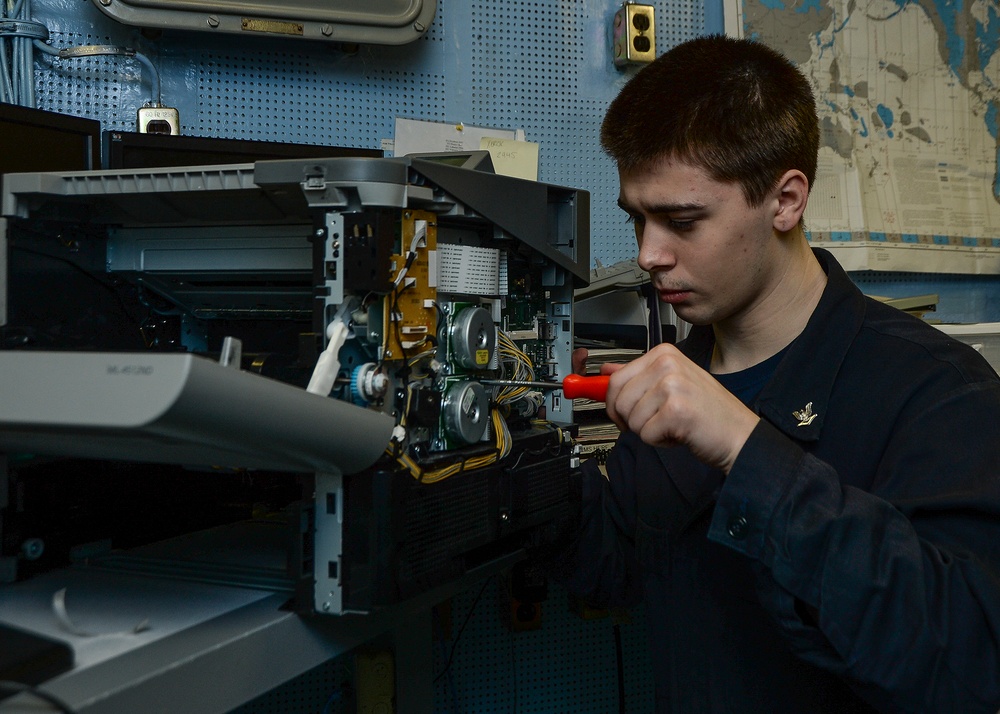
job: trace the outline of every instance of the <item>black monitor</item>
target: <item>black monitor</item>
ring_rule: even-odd
[[[354,156],[382,158],[384,152],[380,150],[346,147],[218,138],[108,131],[103,134],[104,169],[129,169],[163,167],[199,166],[222,164],[251,163],[257,160]]]
[[[101,125],[99,121],[5,103],[0,103],[0,174],[21,172],[89,170],[100,166]]]

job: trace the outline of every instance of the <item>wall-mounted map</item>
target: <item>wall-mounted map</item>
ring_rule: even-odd
[[[852,269],[933,270],[939,272],[1000,273],[1000,156],[997,151],[1000,122],[1000,11],[995,0],[876,0],[862,4],[853,0],[744,0],[742,8],[744,33],[780,50],[803,69],[816,90],[823,139],[818,174],[806,218],[813,242],[841,247]]]

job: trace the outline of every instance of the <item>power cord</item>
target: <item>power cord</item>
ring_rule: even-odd
[[[151,102],[158,107],[160,103],[160,78],[155,66],[147,56],[131,48],[108,45],[83,45],[59,49],[47,44],[50,37],[49,29],[43,24],[31,19],[31,0],[16,0],[16,2],[3,2],[0,6],[0,102],[30,107],[36,107],[34,80],[34,49],[60,59],[71,59],[95,56],[117,56],[135,59],[149,73],[151,89]]]
[[[444,668],[441,672],[434,677],[433,683],[435,683],[450,670],[454,657],[456,649],[461,637],[485,590],[491,579],[487,577],[470,607],[462,624],[456,635],[454,640]]]
[[[132,48],[109,45],[82,45],[58,49],[35,39],[34,46],[45,53],[60,59],[73,59],[97,56],[117,56],[136,59],[149,73],[150,79],[152,100],[157,106],[160,102],[160,82],[158,72],[150,59],[145,55]]]
[[[19,0],[13,3],[4,2],[0,9],[0,72],[0,101],[24,106],[35,107],[33,72],[33,43],[48,39],[49,34],[46,26],[31,20],[31,0]]]
[[[440,653],[442,661],[446,661],[448,657],[447,650],[444,642],[445,638],[440,608],[433,608],[434,615],[433,622],[436,635],[440,648]],[[448,669],[448,687],[450,694],[451,704],[450,714],[457,714],[458,710],[457,693],[455,687],[453,673]]]

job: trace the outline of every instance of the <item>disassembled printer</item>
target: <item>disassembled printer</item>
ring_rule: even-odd
[[[0,448],[13,472],[44,457],[131,461],[221,472],[290,472],[310,474],[303,527],[288,566],[303,608],[326,613],[369,612],[397,602],[545,537],[545,530],[567,514],[575,466],[571,402],[556,388],[538,391],[495,381],[557,381],[571,372],[574,291],[589,279],[587,192],[493,174],[486,152],[386,159],[352,157],[174,169],[6,175],[0,231]],[[14,499],[1,504],[6,579],[17,578],[18,519]]]

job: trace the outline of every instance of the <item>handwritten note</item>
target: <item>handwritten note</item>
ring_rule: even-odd
[[[413,153],[438,152],[452,151],[459,152],[481,149],[481,142],[486,136],[515,139],[515,132],[489,127],[479,127],[466,124],[459,124],[408,119],[397,117],[395,121],[395,130],[393,156],[403,156]]]
[[[539,143],[497,137],[487,136],[480,139],[480,148],[489,151],[496,173],[514,177],[532,180],[538,180]]]

